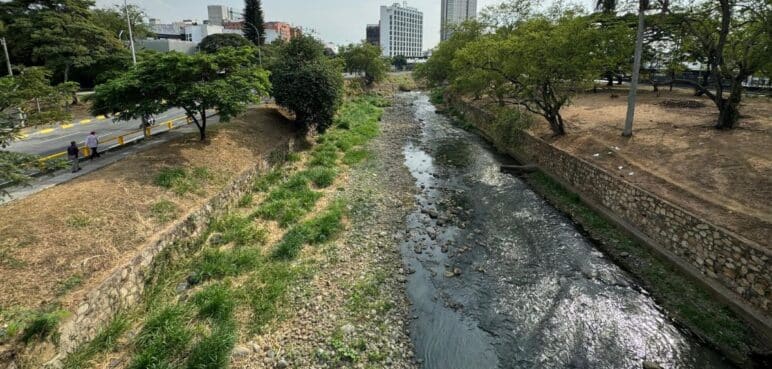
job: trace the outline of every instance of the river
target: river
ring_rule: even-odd
[[[438,115],[424,93],[403,93],[398,96],[395,109],[409,109],[421,132],[419,136],[406,142],[402,154],[417,187],[416,208],[406,219],[407,229],[400,248],[408,270],[407,293],[412,305],[411,336],[416,349],[416,358],[426,369],[549,368],[640,368],[655,364],[663,368],[695,369],[732,368],[719,355],[673,324],[666,314],[630,276],[603,255],[566,216],[546,203],[518,178],[499,171],[500,164],[512,163],[477,136],[459,128],[443,115]]]

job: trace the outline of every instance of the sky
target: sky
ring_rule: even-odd
[[[365,38],[366,24],[378,24],[381,5],[390,5],[396,1],[402,3],[402,0],[262,0],[266,21],[283,21],[315,31],[316,35],[325,41],[340,45],[358,42]],[[166,23],[186,19],[206,20],[207,16],[207,5],[224,5],[243,10],[244,0],[129,0],[129,2],[141,6],[150,18],[157,18]],[[441,0],[408,0],[408,6],[417,8],[424,13],[424,36],[423,49],[430,49],[438,43],[440,38],[440,14]],[[123,0],[96,0],[97,6],[104,7],[116,4],[123,4]],[[478,11],[487,6],[502,2],[502,0],[478,0]],[[590,4],[592,0],[574,0],[581,4]],[[552,3],[548,0],[543,3]]]

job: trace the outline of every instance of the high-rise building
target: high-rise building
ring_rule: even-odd
[[[410,58],[422,56],[423,20],[423,13],[416,8],[408,7],[406,2],[403,6],[395,2],[392,6],[381,6],[380,11],[380,44],[383,51],[383,56],[392,57],[401,55]]]
[[[227,6],[221,5],[208,5],[207,9],[208,11],[208,24],[216,26],[222,26],[224,22],[232,20],[232,12]]]
[[[380,44],[380,25],[376,24],[368,24],[366,30],[366,42],[374,45],[379,46]]]
[[[467,20],[475,18],[477,13],[477,0],[441,0],[441,40],[446,40],[451,36],[452,32],[448,26],[462,23]]]

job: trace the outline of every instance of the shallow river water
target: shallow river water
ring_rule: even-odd
[[[499,165],[511,162],[478,137],[455,126],[444,116],[436,114],[426,95],[421,93],[405,93],[397,97],[422,129],[419,138],[407,142],[403,151],[405,162],[419,190],[416,200],[418,209],[407,217],[407,229],[401,248],[409,272],[408,293],[412,306],[411,334],[419,362],[427,369],[504,368],[642,368],[644,360],[659,364],[663,368],[731,368],[721,357],[675,326],[650,296],[621,269],[603,256],[568,218],[541,199],[518,178],[499,172]]]

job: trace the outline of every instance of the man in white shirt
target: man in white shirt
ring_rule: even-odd
[[[86,138],[85,142],[87,147],[89,148],[90,154],[90,161],[101,156],[98,152],[98,145],[99,141],[95,133],[95,132],[92,131]]]

